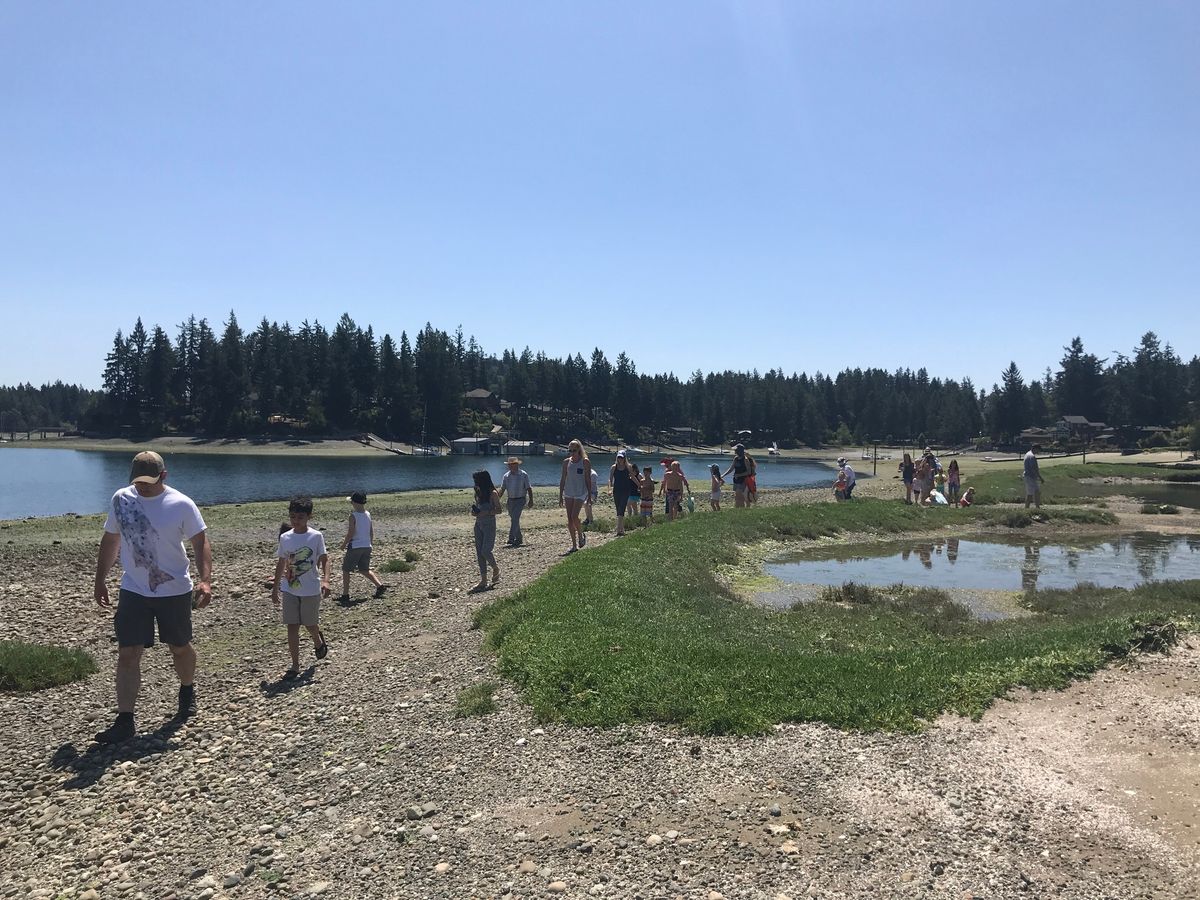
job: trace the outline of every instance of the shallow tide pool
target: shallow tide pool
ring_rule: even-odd
[[[1200,579],[1200,535],[1183,536],[1141,532],[1127,535],[1054,543],[1029,540],[993,540],[944,538],[834,547],[771,559],[764,565],[767,574],[788,584],[840,585],[848,581],[879,586],[898,584],[945,589],[1001,590],[1068,589],[1085,582],[1104,587],[1131,587],[1149,580]]]

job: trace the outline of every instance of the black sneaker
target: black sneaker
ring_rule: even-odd
[[[106,729],[94,735],[94,740],[100,744],[117,744],[131,739],[135,736],[136,731],[132,714],[119,714],[113,725]]]
[[[348,593],[344,593],[337,598],[337,602],[342,603],[348,603],[351,598]]]
[[[383,597],[389,586],[381,584],[376,589],[373,596],[374,599],[379,599]]]
[[[178,700],[178,710],[176,716],[176,720],[186,720],[197,714],[198,709],[196,697],[194,689],[185,690],[181,687]]]
[[[299,676],[299,671],[296,669],[288,669],[282,677],[282,681],[291,681],[296,680]]]
[[[319,632],[321,639],[321,644],[315,648],[315,654],[318,659],[323,659],[328,655],[329,649],[328,643],[324,637],[323,632]]]

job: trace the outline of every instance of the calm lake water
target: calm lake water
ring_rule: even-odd
[[[385,455],[351,458],[182,453],[166,456],[169,483],[202,504],[280,499],[304,492],[316,497],[343,495],[357,489],[372,493],[438,488],[462,488],[471,486],[471,474],[479,468],[488,468],[497,484],[506,467],[501,458],[476,456],[418,457]],[[132,452],[111,452],[58,449],[0,448],[0,519],[102,512],[114,491],[127,482]],[[834,470],[820,463],[756,458],[760,489],[829,485]],[[708,491],[707,467],[715,462],[724,470],[730,465],[730,456],[681,456],[682,467],[698,495]],[[529,457],[523,464],[535,486],[558,485],[562,457]],[[614,456],[598,455],[591,460],[605,485]],[[661,471],[658,453],[632,459],[641,466],[652,465],[658,481]]]
[[[942,539],[832,548],[819,557],[786,557],[767,563],[765,572],[783,581],[799,584],[842,585],[845,581],[881,586],[899,583],[918,587],[1017,590],[1071,588],[1084,582],[1106,587],[1128,587],[1151,580],[1176,579],[1200,579],[1200,536],[1177,536],[1145,532],[1104,539],[1074,541],[1060,544],[1028,541],[990,541]],[[838,551],[841,558],[829,558]]]

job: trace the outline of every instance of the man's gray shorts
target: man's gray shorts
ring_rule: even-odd
[[[350,548],[346,550],[342,564],[342,571],[347,572],[358,571],[365,574],[370,571],[371,547],[363,547],[359,548]]]
[[[192,592],[166,597],[148,597],[121,588],[114,618],[116,637],[120,647],[142,646],[148,648],[154,645],[155,625],[157,621],[159,641],[174,646],[183,646],[189,644],[192,638],[191,606]]]

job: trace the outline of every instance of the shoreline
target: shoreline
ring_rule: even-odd
[[[0,449],[69,449],[88,451],[136,453],[149,448],[166,453],[314,456],[346,456],[409,455],[408,450],[398,453],[353,439],[326,437],[302,438],[222,438],[212,439],[182,435],[168,435],[146,440],[134,440],[116,437],[93,438],[61,437],[3,440]],[[872,464],[872,457],[863,458],[863,446],[781,449],[774,455],[765,447],[748,447],[747,451],[757,462],[766,463],[772,459],[832,463],[844,456],[857,472]],[[1090,461],[1133,465],[1144,464],[1167,465],[1188,464],[1186,455],[1175,448],[1124,455],[1118,451],[1089,451],[1086,455]],[[669,447],[650,443],[639,456],[677,455],[682,456],[732,456],[731,448],[720,446]],[[1019,465],[1022,458],[972,450],[956,451],[942,449],[941,454],[998,468]],[[882,467],[898,465],[904,452],[916,452],[906,446],[885,447],[880,445],[878,461]],[[1039,455],[1041,465],[1078,462],[1083,453]],[[615,454],[624,444],[588,445],[595,453]],[[565,451],[561,444],[547,443],[547,456],[558,457]],[[396,441],[397,448],[413,447],[409,441]]]

